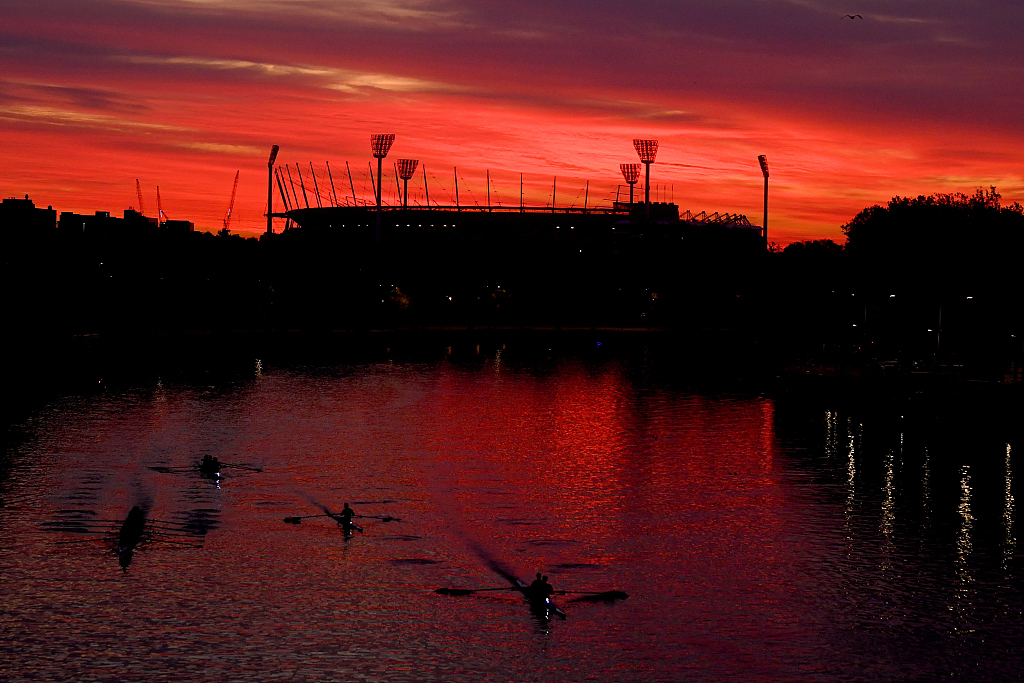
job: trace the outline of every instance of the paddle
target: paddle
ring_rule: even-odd
[[[435,590],[434,592],[443,595],[462,596],[469,595],[473,593],[489,591],[507,591],[518,590],[514,587],[499,587],[497,588],[465,589],[441,588]]]
[[[357,517],[378,519],[384,522],[397,521],[403,521],[399,518],[388,516],[359,515],[354,515]]]

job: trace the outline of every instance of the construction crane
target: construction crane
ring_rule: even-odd
[[[143,197],[140,184],[139,179],[136,179],[137,193],[139,205],[138,206],[138,211],[140,215],[145,215],[145,212],[143,204]]]
[[[236,171],[236,175],[234,181],[233,188],[229,205],[226,216],[223,220],[223,223],[225,234],[228,230],[231,218],[236,194],[240,171]]]
[[[169,218],[162,208],[161,198],[160,197],[159,186],[157,186],[156,191],[157,195],[158,209],[158,220],[161,225],[169,220]]]

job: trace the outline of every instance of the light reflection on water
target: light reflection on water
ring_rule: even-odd
[[[273,680],[539,680],[566,681],[999,679],[1019,675],[1022,598],[1014,533],[1010,445],[953,456],[930,451],[929,436],[821,406],[791,406],[756,397],[700,395],[651,384],[625,363],[558,363],[519,368],[499,354],[485,364],[388,364],[277,371],[258,362],[251,380],[222,386],[153,386],[56,401],[22,425],[28,437],[9,454],[0,477],[2,679]],[[462,597],[437,596],[436,587],[501,587],[493,561],[525,578],[543,570],[559,589],[626,590],[632,597],[612,604],[561,601],[569,618],[548,622],[510,592],[493,591]],[[135,503],[188,536],[145,539],[125,572],[104,542],[62,543],[84,536],[68,530],[113,529]],[[360,519],[364,532],[345,537],[333,522],[318,517],[287,525],[282,518],[340,508],[348,500],[361,514],[402,520]],[[264,471],[227,470],[220,484],[186,469],[205,454]]]

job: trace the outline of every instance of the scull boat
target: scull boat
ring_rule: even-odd
[[[363,533],[363,528],[355,524],[350,521],[346,521],[342,515],[338,513],[333,513],[324,508],[323,508],[327,516],[336,521],[343,528],[343,532],[347,535],[351,534],[353,530]]]
[[[550,614],[555,614],[562,619],[566,619],[566,613],[552,601],[548,595],[539,594],[522,581],[517,578],[512,577],[513,588],[521,592],[529,604],[533,612],[545,618],[550,618]]]

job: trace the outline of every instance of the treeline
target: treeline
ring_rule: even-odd
[[[778,254],[774,268],[780,287],[775,316],[780,330],[808,360],[873,362],[904,371],[941,369],[997,379],[1008,374],[1020,379],[1021,340],[1024,329],[1024,288],[1018,273],[1024,238],[1024,210],[1018,202],[1004,208],[995,187],[966,195],[962,193],[893,198],[887,205],[865,208],[842,228],[847,240],[843,246],[827,240],[792,244]]]
[[[1017,267],[1024,235],[1024,212],[1018,203],[1005,208],[993,187],[971,195],[949,194],[894,199],[885,206],[867,207],[844,226],[845,245],[823,240],[793,244],[780,251],[766,251],[754,232],[685,224],[615,225],[581,218],[572,225],[506,226],[473,234],[415,229],[376,243],[371,231],[298,229],[260,241],[223,233],[176,233],[152,227],[90,235],[0,226],[9,241],[3,257],[4,320],[15,339],[54,339],[77,335],[172,335],[186,333],[301,330],[309,332],[434,327],[512,328],[527,327],[609,327],[670,329],[682,340],[729,337],[733,352],[781,363],[871,368],[886,372],[942,369],[995,379],[1019,371],[1024,303]]]

